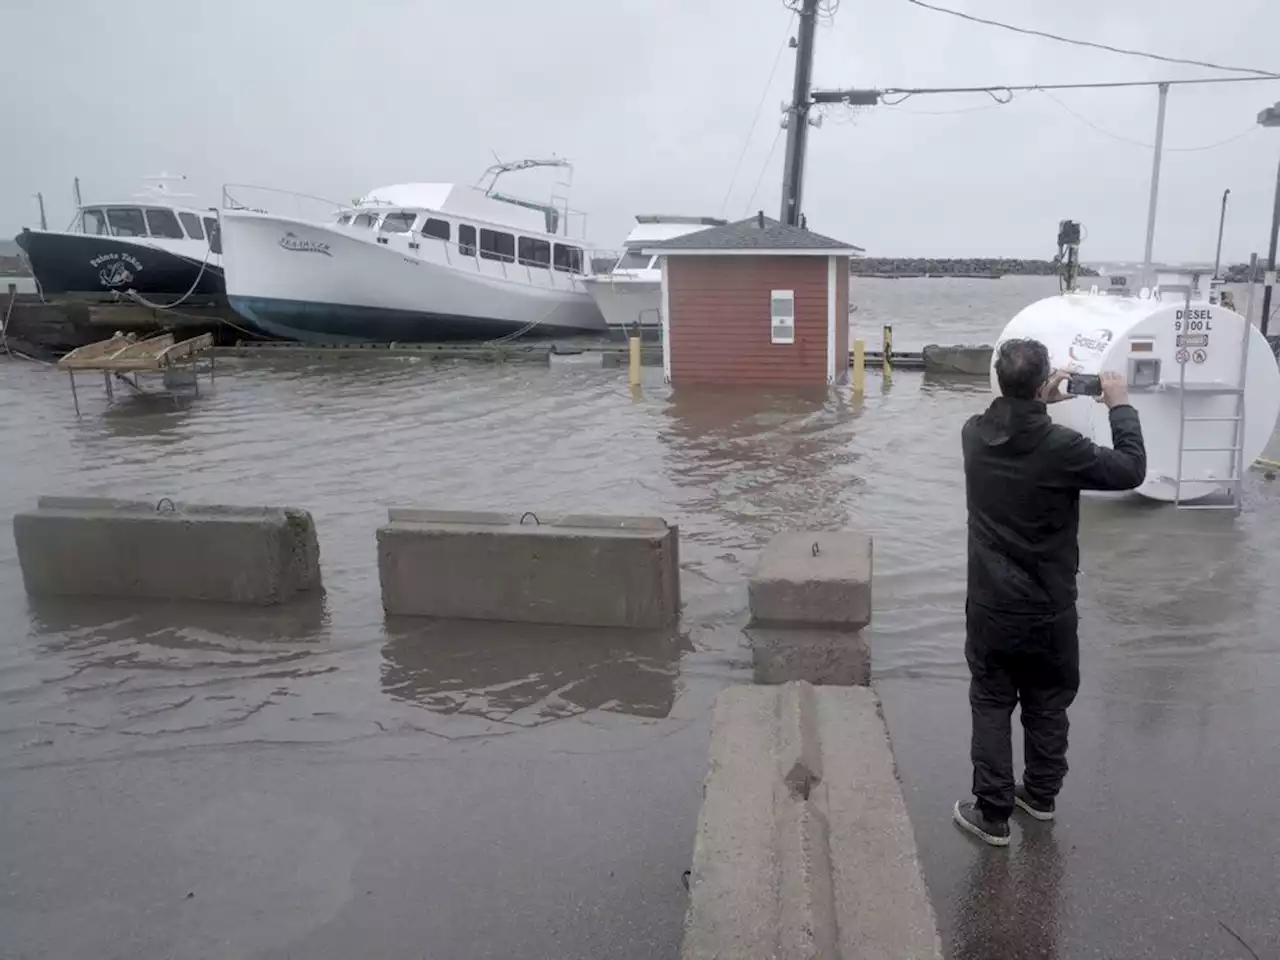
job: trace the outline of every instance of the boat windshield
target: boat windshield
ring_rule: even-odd
[[[142,210],[138,208],[108,208],[107,216],[113,235],[120,237],[147,237],[147,231]]]
[[[372,228],[377,220],[376,214],[362,213],[355,217],[352,223],[352,227],[363,228]]]
[[[104,211],[100,209],[85,209],[82,215],[82,226],[84,234],[97,235],[109,235],[110,232]]]
[[[386,214],[379,231],[387,233],[401,233],[410,231],[417,215],[412,212],[401,211]]]
[[[174,212],[168,209],[154,208],[148,208],[145,212],[150,235],[155,238],[174,239],[185,239],[185,235]]]
[[[615,265],[614,269],[621,270],[640,270],[648,267],[651,259],[649,255],[643,253],[639,250],[635,249],[629,249],[619,259]]]

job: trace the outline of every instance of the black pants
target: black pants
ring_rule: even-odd
[[[971,672],[971,685],[973,789],[979,809],[990,819],[1008,819],[1014,807],[1014,778],[1011,733],[1012,710],[1020,703],[1024,738],[1025,771],[1023,781],[1031,798],[1048,803],[1057,796],[1067,771],[1068,709],[1079,688],[1078,618],[1074,608],[1054,617],[1034,618],[1014,617],[966,604],[966,658]]]

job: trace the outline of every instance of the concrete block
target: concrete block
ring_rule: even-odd
[[[658,518],[575,515],[554,519],[491,513],[467,513],[410,509],[389,511],[389,523],[378,531],[378,557],[384,609],[390,615],[418,615],[445,618],[659,629],[675,624],[680,604],[678,528]]]
[[[805,629],[758,626],[750,630],[749,637],[753,658],[753,681],[758,684],[780,684],[792,681],[805,681],[812,684],[845,686],[870,684],[871,655],[866,632],[832,629]]]
[[[749,601],[753,622],[760,624],[833,627],[848,630],[859,630],[871,620],[872,543],[870,536],[850,531],[836,532],[795,532],[779,534],[762,551],[756,573],[748,582]]]
[[[989,377],[992,358],[992,347],[988,345],[974,346],[946,346],[931,344],[925,346],[922,351],[925,372],[980,377]]]
[[[552,369],[571,368],[588,368],[601,369],[610,366],[603,351],[558,352],[553,351],[548,354],[548,363]]]
[[[795,683],[771,687],[739,687],[722,692],[715,705],[710,763],[695,843],[682,960],[941,960],[941,946],[877,697],[869,688],[821,688]]]
[[[200,600],[255,604],[275,604],[320,586],[319,550],[311,514],[290,508],[182,504],[163,499],[160,503],[94,498],[41,497],[35,510],[14,515],[14,533],[25,586],[31,596],[86,596]]]

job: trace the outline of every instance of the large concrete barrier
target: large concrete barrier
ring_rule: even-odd
[[[980,377],[989,376],[993,349],[990,345],[972,346],[946,346],[931,344],[923,347],[922,354],[925,371],[929,373]]]
[[[538,520],[533,514],[515,515],[393,508],[387,525],[378,530],[378,558],[384,608],[388,614],[449,618],[656,629],[674,625],[680,612],[678,529],[657,518],[578,515]]]
[[[319,552],[313,520],[307,511],[284,508],[182,504],[163,499],[158,503],[97,498],[41,497],[35,510],[14,515],[14,533],[26,591],[35,596],[65,595],[200,600],[273,605],[320,586]]]
[[[761,553],[756,571],[748,582],[749,604],[754,623],[782,626],[811,626],[858,630],[867,625],[871,618],[872,542],[868,535],[851,531],[833,532],[789,532],[776,535]]]
[[[695,843],[682,959],[695,960],[941,960],[936,919],[926,890],[885,727],[874,692],[861,687],[815,688],[802,682],[780,686],[731,688],[720,695],[715,706],[709,774]]]

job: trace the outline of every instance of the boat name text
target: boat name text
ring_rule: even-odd
[[[279,241],[279,245],[284,249],[295,252],[316,253],[331,257],[330,244],[319,241],[304,239],[291,232],[287,232]]]

